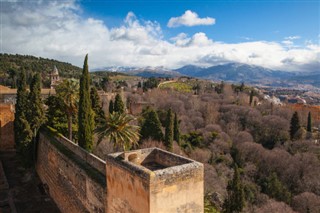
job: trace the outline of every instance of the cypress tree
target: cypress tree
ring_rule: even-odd
[[[308,115],[307,130],[310,134],[312,131],[312,121],[311,112],[309,112]]]
[[[170,108],[167,112],[166,122],[165,133],[165,138],[164,143],[168,150],[172,151],[173,149],[173,136],[174,132],[173,129],[174,129],[173,114],[171,109]]]
[[[120,95],[121,94],[117,94],[115,98],[114,107],[114,111],[119,113],[121,114],[125,112],[125,109],[124,104]]]
[[[161,123],[159,119],[158,114],[152,109],[148,109],[147,113],[146,111],[145,114],[145,119],[141,127],[140,134],[141,135],[141,139],[146,139],[150,138],[154,140],[161,141],[163,140],[163,134],[161,128]]]
[[[297,111],[295,111],[291,119],[290,130],[290,139],[293,140],[295,139],[295,136],[299,129],[300,129],[300,125],[299,116]]]
[[[239,88],[240,92],[243,92],[245,87],[245,86],[244,82],[242,82]]]
[[[26,88],[27,87],[26,82],[25,70],[22,70],[19,77],[18,82],[17,97],[15,107],[15,111],[14,130],[15,142],[18,147],[20,143],[20,142],[24,141],[24,143],[29,142],[31,142],[32,134],[32,132],[30,128],[30,124],[28,122],[26,118],[26,114],[28,109],[28,92]],[[31,134],[31,137],[28,136]],[[25,132],[23,131],[26,130]]]
[[[250,98],[249,102],[250,106],[252,105],[254,93],[253,88],[250,93]]]
[[[291,197],[292,196],[290,192],[286,187],[279,179],[276,173],[274,172],[268,176],[262,183],[263,183],[261,187],[262,192],[279,201],[282,201],[290,205]]]
[[[17,152],[19,153],[20,159],[24,166],[28,167],[32,165],[33,153],[32,144],[33,133],[31,129],[30,125],[25,116],[24,112],[22,112],[20,116],[20,117],[14,119],[18,123],[18,127],[19,131],[17,140],[19,141],[17,147]]]
[[[110,100],[109,105],[109,112],[111,115],[114,111],[114,105],[113,100]]]
[[[90,84],[89,86],[90,80],[88,66],[88,55],[86,55],[84,62],[83,70],[82,75],[80,79],[80,92],[79,106],[78,117],[78,127],[79,125],[78,134],[78,141],[80,146],[88,151],[92,151],[93,140],[94,118],[94,114],[91,107],[90,92]]]
[[[176,112],[175,114],[174,112],[174,139],[179,145],[180,143],[180,135],[179,122],[177,116]]]
[[[225,200],[223,205],[224,207],[224,212],[226,213],[241,212],[245,205],[244,187],[243,186],[240,177],[238,166],[235,164],[234,168],[234,172],[233,179],[228,182],[227,189],[227,196]]]
[[[94,116],[95,124],[98,125],[105,119],[105,114],[101,106],[100,98],[98,94],[97,89],[94,87],[92,87],[90,92],[91,106],[93,110],[95,115]]]
[[[38,73],[33,76],[30,87],[29,100],[29,112],[27,115],[27,119],[29,120],[30,124],[31,130],[36,130],[36,132],[45,121],[45,114],[42,101],[41,98],[41,78],[39,73]]]

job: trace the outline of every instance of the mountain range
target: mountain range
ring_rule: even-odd
[[[239,63],[228,63],[226,64],[208,67],[203,67],[192,65],[187,65],[174,70],[167,69],[163,67],[146,67],[142,68],[126,67],[114,67],[104,68],[104,70],[109,70],[145,77],[169,77],[186,76],[207,79],[215,81],[220,81],[233,82],[237,83],[242,82],[253,84],[258,84],[272,86],[276,86],[291,87],[298,84],[309,84],[316,87],[320,87],[320,70],[312,72],[289,72],[285,71],[268,69],[263,67]]]
[[[237,63],[228,63],[228,64],[213,66],[205,68],[197,67],[199,66],[189,65],[185,66],[175,70],[173,70],[181,74],[194,77],[208,79],[217,81],[240,82],[244,82],[252,84],[259,84],[273,86],[278,86],[291,87],[298,84],[309,84],[316,87],[320,87],[320,69],[316,71],[312,72],[290,72],[278,70],[274,70],[252,65]]]

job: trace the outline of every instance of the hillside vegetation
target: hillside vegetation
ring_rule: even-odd
[[[17,78],[18,72],[23,68],[26,72],[27,80],[29,84],[31,77],[34,73],[40,73],[44,84],[47,88],[50,84],[50,80],[49,75],[53,70],[55,65],[59,71],[61,77],[69,78],[73,77],[78,79],[81,73],[81,68],[75,66],[69,63],[57,61],[57,60],[43,58],[26,55],[21,55],[15,54],[17,55],[7,54],[0,54],[0,83],[7,86],[16,87],[15,82]]]
[[[228,196],[234,192],[230,183],[235,173],[234,165],[238,165],[239,179],[244,198],[242,212],[317,212],[320,206],[320,187],[319,183],[320,165],[320,146],[314,143],[319,136],[317,132],[307,132],[307,115],[305,111],[298,110],[299,120],[299,129],[291,135],[293,111],[289,106],[276,106],[263,99],[263,95],[253,88],[243,85],[232,85],[224,83],[216,84],[206,81],[191,79],[175,79],[171,80],[159,79],[160,85],[144,91],[132,89],[131,87],[125,87],[124,99],[130,112],[130,102],[141,103],[150,103],[151,107],[146,107],[141,114],[135,115],[142,130],[138,148],[152,147],[157,146],[191,158],[203,163],[205,167],[205,195],[206,212],[228,212]],[[166,119],[169,109],[177,116],[179,125],[180,139],[168,147],[164,136],[166,131]],[[107,139],[98,146],[93,151],[102,158],[108,153],[115,151],[113,147]],[[157,136],[145,131],[144,127],[147,126],[151,129],[148,116],[152,111],[158,118]],[[320,124],[316,114],[312,112],[312,124],[315,128]],[[138,86],[131,82],[127,85]],[[254,94],[250,102],[250,94]]]

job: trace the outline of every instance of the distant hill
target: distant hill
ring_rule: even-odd
[[[194,78],[197,74],[205,70],[205,68],[200,67],[193,65],[188,65],[184,66],[180,68],[175,70],[177,72],[183,74],[181,75],[194,76]]]
[[[175,70],[175,71],[188,76],[207,79],[219,81],[240,82],[245,82],[255,84],[260,84],[274,86],[290,86],[298,84],[308,84],[312,85],[316,87],[320,87],[320,71],[308,73],[302,72],[288,72],[264,68],[259,66],[255,66],[246,64],[236,63],[227,63],[229,64],[220,65],[204,68],[192,65],[188,65]]]
[[[228,64],[220,65],[204,68],[189,65],[175,70],[176,71],[190,76],[203,78],[215,80],[221,80],[226,81],[239,82],[258,83],[262,81],[269,80],[273,81],[276,80],[282,80],[290,78],[296,76],[296,74],[289,72],[279,71],[268,69],[261,67],[238,63],[230,63]]]
[[[297,76],[293,77],[290,79],[288,80],[298,83],[304,82],[302,83],[306,84],[310,84],[316,87],[319,87],[320,89],[320,70],[319,72],[315,72],[306,74],[301,74]]]
[[[19,72],[23,68],[26,72],[27,77],[28,81],[32,73],[38,72],[41,73],[44,85],[48,87],[49,76],[55,65],[58,69],[61,77],[69,78],[73,77],[75,78],[79,78],[82,69],[69,63],[57,61],[57,60],[43,58],[26,55],[21,55],[15,54],[17,55],[7,54],[0,54],[0,84],[11,85],[12,81],[12,76],[10,76],[10,71],[13,76]]]
[[[95,69],[94,69],[96,74],[97,71],[107,71],[111,73],[113,72],[126,74],[129,75],[133,75],[146,78],[153,77],[164,77],[162,78],[171,77],[175,77],[180,76],[182,75],[178,72],[167,69],[161,66],[157,67],[150,67],[152,66],[143,67],[137,68],[139,67],[131,67],[117,66],[113,66],[111,67],[106,67]]]

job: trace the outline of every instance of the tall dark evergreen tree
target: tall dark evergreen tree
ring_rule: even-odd
[[[227,189],[227,196],[225,200],[223,205],[224,207],[224,212],[226,213],[241,212],[245,205],[245,201],[244,188],[241,181],[238,167],[235,163],[234,170],[234,172],[233,179],[228,182]]]
[[[26,71],[22,70],[19,77],[18,82],[17,96],[15,108],[14,132],[15,138],[15,142],[17,146],[23,141],[28,142],[28,139],[30,139],[29,143],[30,141],[31,143],[32,132],[30,128],[30,125],[27,120],[26,115],[26,114],[28,110],[28,94],[26,80],[25,72]],[[28,130],[28,128],[31,132],[31,133],[27,131],[28,132],[24,132],[24,130]],[[29,138],[28,136],[31,134]]]
[[[180,143],[180,134],[179,123],[178,118],[176,113],[174,113],[174,139],[179,145]]]
[[[295,111],[291,119],[290,128],[290,139],[293,140],[297,138],[295,137],[297,132],[298,132],[300,128],[300,124],[298,112],[296,111]]]
[[[91,105],[95,115],[94,118],[96,126],[98,126],[105,118],[105,114],[101,106],[101,103],[100,98],[98,94],[97,89],[94,87],[92,87],[90,93]]]
[[[312,121],[311,112],[309,112],[308,115],[307,130],[310,134],[312,131]]]
[[[250,97],[249,101],[250,107],[252,105],[254,93],[254,92],[253,88],[250,93]]]
[[[273,172],[261,182],[261,192],[262,192],[268,195],[276,200],[285,202],[286,203],[290,204],[292,195],[291,194],[289,190],[286,187],[279,179],[276,173],[274,172]]]
[[[166,120],[165,133],[165,138],[164,143],[168,150],[172,151],[173,149],[173,145],[174,129],[174,125],[173,114],[171,109],[170,108],[167,112]]]
[[[30,87],[29,100],[29,106],[28,110],[29,110],[27,117],[29,121],[31,129],[36,132],[45,121],[45,114],[43,104],[41,97],[41,78],[39,73],[38,73],[33,76]]]
[[[245,88],[245,86],[244,82],[242,82],[239,88],[240,92],[243,92]]]
[[[111,115],[114,111],[114,105],[113,100],[110,100],[109,105],[109,112]]]
[[[61,133],[66,136],[69,134],[68,121],[68,117],[66,113],[65,112],[65,105],[63,101],[60,97],[54,96],[49,96],[45,101],[46,106],[48,107],[46,111],[46,116],[47,120],[46,125],[47,125],[55,129],[60,133]],[[73,119],[73,124],[77,125],[77,124],[76,122],[75,124]]]
[[[88,151],[92,150],[93,141],[94,119],[94,114],[91,106],[90,93],[90,81],[88,65],[88,55],[86,55],[84,62],[83,70],[82,75],[80,79],[79,103],[78,120],[78,127],[79,125],[78,134],[78,142],[80,146]]]
[[[148,109],[148,110],[144,115],[144,121],[142,125],[141,124],[140,136],[141,134],[141,139],[146,139],[150,138],[154,140],[161,141],[163,140],[163,134],[161,128],[161,123],[159,119],[158,114],[152,109]]]
[[[120,114],[125,112],[125,109],[124,104],[120,95],[121,94],[117,94],[115,98],[114,107],[114,111],[120,113]]]
[[[32,131],[26,115],[28,112],[28,93],[26,89],[26,81],[25,72],[23,69],[20,74],[20,76],[18,80],[17,101],[15,107],[14,133],[17,152],[19,153],[21,159],[25,166],[30,166],[32,161],[32,139],[33,133]]]

